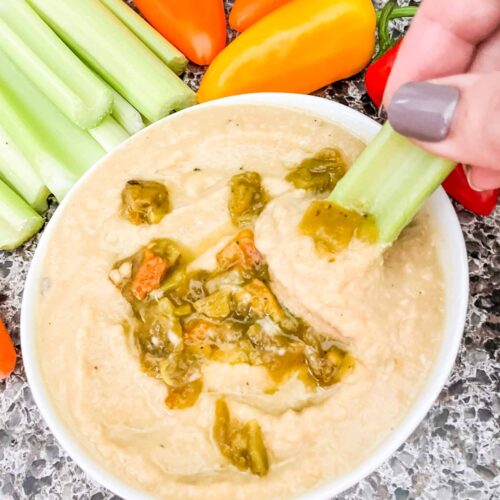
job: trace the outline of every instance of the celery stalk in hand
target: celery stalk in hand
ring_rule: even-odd
[[[9,250],[15,248],[23,243],[33,236],[43,226],[43,218],[32,208],[16,193],[2,181],[0,179],[0,250]]]
[[[427,199],[439,186],[455,166],[453,161],[437,157],[423,150],[404,137],[398,134],[386,123],[378,134],[367,146],[345,175],[338,183],[328,199],[345,209],[372,216],[377,226],[378,241],[382,243],[390,243],[397,239],[398,235],[414,217]]]
[[[24,0],[0,0],[0,47],[16,64],[66,116],[83,129],[96,127],[111,110],[112,96],[109,90],[83,62],[78,59],[71,51]]]

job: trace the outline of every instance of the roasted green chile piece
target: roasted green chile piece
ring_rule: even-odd
[[[264,442],[260,425],[255,419],[246,424],[245,429],[247,435],[248,449],[248,454],[250,470],[252,473],[261,477],[266,475],[269,469],[269,461],[266,447]]]
[[[153,239],[146,248],[152,251],[154,254],[166,259],[169,263],[170,267],[173,267],[177,262],[181,256],[181,252],[178,245],[172,240],[165,238]]]
[[[170,210],[170,205],[169,194],[166,186],[160,182],[144,180],[129,180],[122,192],[122,215],[135,225],[146,224],[158,224]]]
[[[216,402],[213,432],[214,439],[217,444],[222,455],[231,462],[234,466],[243,471],[250,470],[250,472],[261,477],[267,474],[269,470],[269,462],[267,450],[264,442],[260,426],[258,422],[254,420],[244,423],[235,418],[231,418],[228,406],[224,399],[219,399]]]
[[[269,199],[268,195],[262,185],[261,175],[256,172],[245,172],[233,176],[230,181],[230,193],[228,205],[229,212],[233,223],[238,227],[242,227],[251,224],[264,209]]]
[[[189,273],[185,273],[184,276],[180,275],[175,279],[178,281],[178,285],[174,287],[168,286],[167,294],[176,306],[181,306],[187,303],[192,305],[206,296],[205,283],[210,273],[202,270],[198,270]],[[165,283],[165,286],[168,282],[168,277]],[[173,274],[171,279],[174,279]]]
[[[347,171],[347,166],[340,151],[335,148],[324,148],[313,156],[304,160],[286,176],[286,180],[294,185],[298,189],[303,189],[313,193],[320,194],[330,192]]]
[[[231,425],[229,409],[225,399],[217,399],[215,406],[215,415],[213,429],[213,436],[223,456],[229,459],[231,455],[230,436],[231,432],[230,425]]]
[[[160,375],[164,382],[170,387],[180,387],[186,384],[187,382],[201,378],[200,369],[194,354],[190,351],[184,349],[171,352],[168,356],[159,362]]]
[[[231,293],[229,290],[219,290],[193,303],[193,307],[197,311],[212,319],[223,319],[229,316],[233,309]]]
[[[182,341],[182,329],[179,321],[174,314],[174,308],[169,299],[165,297],[157,301],[151,301],[146,304],[142,304],[136,308],[136,313],[138,317],[138,321],[134,333],[137,345],[142,358],[153,358],[164,359],[174,352]]]
[[[304,234],[312,238],[316,247],[320,250],[331,254],[335,254],[348,247],[353,238],[372,243],[376,242],[378,237],[378,230],[374,216],[362,214],[354,210],[347,209],[338,205],[334,202],[326,200],[313,200],[304,214],[299,226],[300,231]]]
[[[265,283],[258,279],[253,279],[238,291],[235,295],[235,299],[237,306],[238,312],[244,317],[263,319],[267,316],[277,323],[285,319],[285,314],[277,299]]]
[[[337,347],[333,346],[327,352],[309,347],[305,349],[305,359],[310,373],[317,384],[323,387],[327,387],[339,382],[346,376],[353,371],[355,364],[354,358],[349,354]]]
[[[269,335],[259,323],[254,323],[247,329],[246,335],[250,341],[253,347],[259,350],[271,349],[276,346],[275,335]]]
[[[191,304],[184,304],[182,305],[174,308],[174,312],[175,316],[180,317],[182,317],[190,315],[193,311]]]
[[[234,268],[227,271],[219,273],[207,280],[206,284],[206,288],[208,293],[213,293],[221,288],[225,288],[234,289],[239,287],[244,284],[245,279],[241,270],[237,268]]]
[[[185,267],[179,264],[172,272],[168,274],[166,278],[162,281],[161,288],[162,291],[167,293],[169,292],[173,292],[183,285],[186,280],[187,275]]]

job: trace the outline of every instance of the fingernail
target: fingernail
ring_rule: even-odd
[[[466,177],[468,183],[472,190],[480,192],[482,189],[478,187],[473,183],[472,178],[472,166],[464,163],[463,167],[464,173]]]
[[[468,165],[464,165],[463,168],[468,183],[472,190],[479,192],[489,191],[496,189],[500,186],[500,173],[498,170],[475,166]],[[479,184],[476,182],[479,181]]]
[[[456,87],[435,84],[428,82],[411,82],[400,87],[393,97],[388,110],[388,118],[391,125],[398,133],[419,140],[429,142],[437,142],[446,138],[449,132],[456,107],[459,99],[460,93]]]

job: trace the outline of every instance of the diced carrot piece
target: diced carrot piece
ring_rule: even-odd
[[[208,332],[215,327],[214,323],[201,319],[191,319],[185,326],[183,334],[184,341],[189,344],[203,343],[207,341],[208,337]]]
[[[5,326],[3,322],[0,319],[0,380],[7,378],[13,371],[15,367],[16,363],[16,354],[15,349],[13,343]]]
[[[159,288],[162,280],[170,266],[170,263],[165,259],[157,255],[147,248],[144,252],[143,260],[133,280],[132,291],[135,297],[140,300],[144,300],[148,294],[154,290]]]
[[[241,266],[242,269],[249,270],[262,266],[264,262],[264,258],[255,245],[253,232],[247,229],[242,231],[221,250],[217,255],[217,261],[222,270],[226,270],[236,266]]]

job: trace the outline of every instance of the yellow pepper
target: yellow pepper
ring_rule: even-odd
[[[370,60],[374,50],[375,38],[376,15],[371,0],[292,0],[256,23],[239,36],[222,51],[211,64],[202,80],[198,95],[200,102],[236,94],[273,91],[309,93],[337,80],[349,77],[363,69]]]

